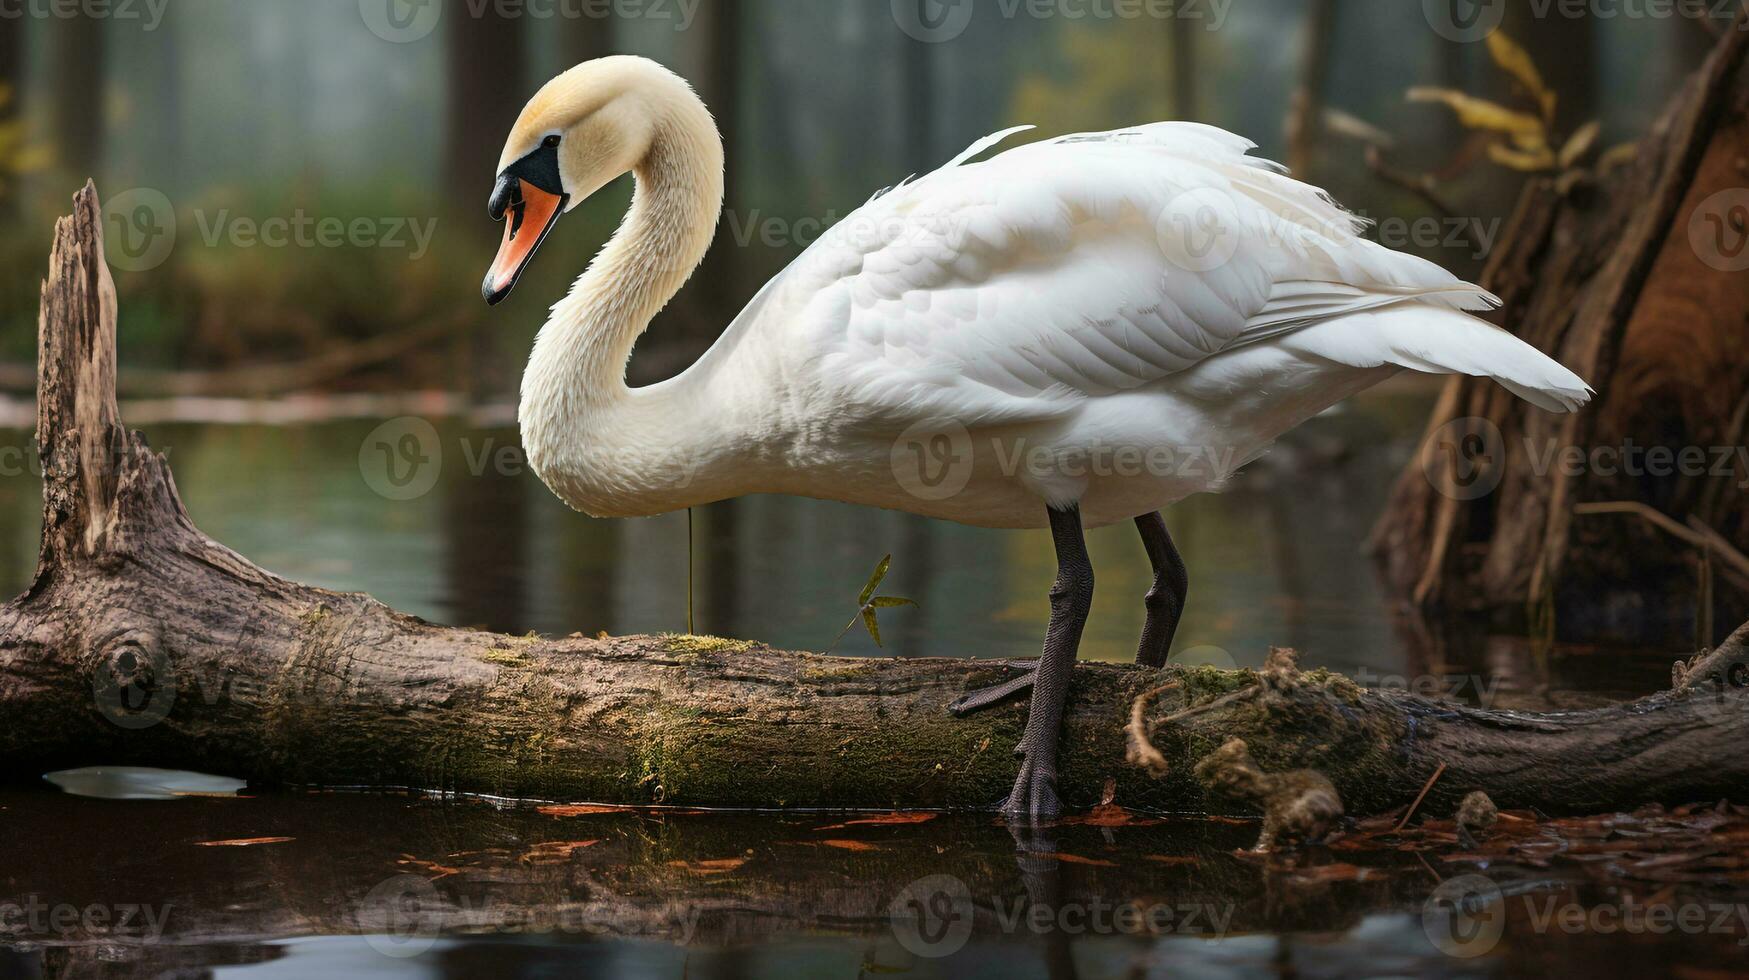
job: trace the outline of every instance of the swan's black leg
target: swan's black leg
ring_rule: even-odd
[[[1165,664],[1184,609],[1188,588],[1188,580],[1186,568],[1159,513],[1140,516],[1135,520],[1155,575],[1153,584],[1145,599],[1146,619],[1137,655],[1138,664],[1158,668]]]
[[[1153,513],[1135,519],[1154,572],[1154,581],[1145,598],[1146,619],[1136,661],[1143,666],[1159,667],[1165,664],[1184,609],[1188,588],[1187,570],[1159,513]],[[1031,690],[1035,681],[1034,670],[1025,673],[993,686],[966,694],[950,704],[949,711],[962,717],[1022,695]],[[1022,666],[1011,662],[1010,667]]]
[[[1035,673],[1033,691],[1024,732],[1015,754],[1023,760],[1012,792],[1000,809],[1011,815],[1045,819],[1059,815],[1062,808],[1055,789],[1057,754],[1061,723],[1082,633],[1090,610],[1094,584],[1093,570],[1088,557],[1078,509],[1050,510],[1050,521],[1058,563],[1058,575],[1050,593],[1051,613],[1044,649]]]

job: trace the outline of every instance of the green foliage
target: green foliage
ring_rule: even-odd
[[[914,600],[907,598],[875,595],[876,590],[889,572],[893,557],[889,553],[879,562],[858,597],[858,615],[849,622],[834,640],[829,650],[836,647],[838,642],[856,625],[859,617],[878,647],[883,646],[880,634],[877,613],[879,609],[918,605]]]

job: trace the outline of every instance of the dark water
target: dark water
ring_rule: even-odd
[[[247,798],[196,796],[163,801],[111,800],[9,790],[0,794],[0,814],[10,842],[0,881],[0,973],[13,976],[466,977],[988,977],[1011,978],[1650,975],[1725,976],[1749,963],[1749,885],[1730,891],[1601,885],[1572,871],[1448,863],[1438,854],[1304,852],[1290,868],[1235,853],[1255,839],[1256,825],[1239,821],[1161,820],[1116,827],[1073,825],[1015,835],[988,817],[940,815],[904,825],[848,814],[733,814],[663,811],[562,814],[452,802],[318,794]],[[1644,908],[1695,909],[1690,928],[1636,928]],[[1467,907],[1452,889],[1480,880],[1484,898]]]
[[[985,817],[941,816],[916,825],[848,824],[845,815],[614,813],[557,816],[526,808],[336,795],[232,797],[222,781],[172,785],[200,795],[165,798],[155,774],[107,774],[62,780],[70,790],[122,800],[13,789],[0,792],[0,976],[763,977],[996,977],[1530,975],[1564,963],[1608,975],[1686,967],[1694,977],[1749,963],[1749,924],[1700,934],[1561,927],[1533,915],[1550,896],[1561,909],[1621,908],[1625,896],[1553,869],[1481,868],[1502,891],[1503,939],[1449,953],[1451,923],[1433,889],[1476,868],[1410,854],[1307,856],[1301,873],[1267,869],[1233,852],[1255,840],[1255,825],[1182,819],[1131,827],[1070,826],[1022,839]],[[521,465],[514,431],[440,421],[397,473],[371,449],[413,431],[405,420],[383,433],[378,420],[293,427],[159,425],[145,431],[169,456],[189,512],[208,533],[275,572],[328,587],[364,591],[432,621],[547,633],[679,631],[686,625],[687,518],[599,522],[566,511]],[[1177,655],[1204,662],[1258,664],[1271,644],[1299,647],[1307,665],[1343,669],[1373,684],[1419,684],[1492,705],[1561,703],[1646,692],[1667,682],[1668,660],[1562,648],[1536,659],[1521,638],[1414,624],[1382,597],[1361,544],[1423,425],[1425,392],[1379,393],[1309,424],[1223,496],[1194,498],[1167,514],[1193,578]],[[823,650],[852,616],[858,591],[883,553],[895,558],[884,592],[917,598],[922,608],[890,610],[883,622],[886,651],[853,631],[839,653],[1003,657],[1032,655],[1042,634],[1053,558],[1045,534],[984,531],[813,501],[760,497],[701,509],[696,515],[695,606],[699,630]],[[1127,525],[1091,534],[1100,590],[1082,653],[1088,659],[1128,660],[1140,628],[1148,565]],[[0,470],[0,587],[21,590],[36,555],[41,487],[18,452]],[[1663,898],[1730,905],[1749,895],[1729,893]]]

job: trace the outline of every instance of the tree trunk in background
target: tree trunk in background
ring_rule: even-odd
[[[152,186],[169,190],[173,194],[182,187],[181,159],[183,138],[182,52],[174,28],[168,25],[143,42],[151,46],[152,55],[148,69],[152,77],[147,92],[152,100],[151,126],[146,133],[146,168],[140,179]]]
[[[694,276],[653,325],[652,336],[668,349],[669,356],[659,358],[664,370],[649,373],[634,357],[632,381],[641,384],[672,373],[706,350],[738,311],[750,300],[759,283],[751,281],[725,220],[719,220],[716,236]],[[725,154],[725,215],[731,210],[745,218],[748,212],[738,197],[736,159],[741,113],[739,86],[741,70],[740,46],[745,17],[740,0],[718,0],[702,6],[690,33],[697,40],[694,86],[709,109],[723,137]]]
[[[47,31],[52,40],[54,99],[52,122],[55,159],[60,168],[80,178],[95,176],[102,157],[105,130],[106,52],[105,42],[107,21],[102,18],[81,15],[55,21]]]
[[[563,71],[583,62],[613,54],[615,42],[615,23],[612,17],[577,16],[560,18],[555,21],[559,31],[559,70]]]
[[[483,210],[492,188],[496,164],[505,139],[529,96],[525,77],[527,61],[523,19],[506,15],[497,4],[487,3],[475,17],[469,4],[452,4],[445,25],[448,56],[448,88],[445,164],[445,184],[451,203]]]
[[[1537,66],[1546,84],[1558,97],[1555,125],[1556,133],[1569,134],[1597,117],[1598,64],[1597,49],[1598,22],[1588,14],[1575,17],[1566,16],[1557,6],[1539,17],[1540,0],[1513,0],[1507,7],[1501,30],[1526,49]],[[1491,84],[1505,88],[1509,83],[1502,73],[1490,71]]]
[[[444,542],[445,602],[458,622],[469,627],[515,633],[529,618],[529,571],[534,565],[531,547],[530,492],[537,490],[525,478],[498,470],[498,452],[515,445],[515,434],[475,432],[460,454],[450,454],[439,491],[443,494],[443,524],[439,530]],[[466,457],[471,454],[485,465],[477,470]]]
[[[484,218],[485,205],[493,188],[498,157],[519,112],[529,97],[524,21],[495,3],[482,4],[476,17],[473,4],[452,3],[444,23],[447,51],[447,100],[443,176],[444,202],[479,227],[478,240],[490,246],[501,232]],[[456,339],[466,364],[456,384],[476,397],[489,398],[514,389],[514,371],[489,331],[474,331]]]
[[[1304,179],[1313,180],[1313,162],[1324,112],[1324,94],[1335,30],[1336,14],[1334,0],[1312,0],[1302,32],[1301,81],[1292,98],[1286,129],[1286,137],[1289,149],[1288,162],[1291,171]]]
[[[1729,550],[1749,551],[1749,515],[1741,487],[1749,468],[1733,450],[1749,441],[1749,199],[1749,71],[1743,67],[1749,34],[1730,29],[1640,146],[1634,161],[1577,180],[1538,178],[1529,182],[1481,281],[1504,299],[1504,322],[1588,380],[1601,394],[1577,415],[1538,412],[1490,382],[1458,378],[1446,386],[1421,453],[1401,477],[1372,543],[1391,586],[1425,609],[1490,610],[1502,618],[1524,616],[1544,635],[1605,639],[1629,633],[1676,645],[1704,631],[1707,644],[1723,633],[1709,626],[1749,605],[1749,576]],[[1689,476],[1650,475],[1651,457],[1642,455],[1637,477],[1618,456],[1631,446],[1703,453],[1702,472]],[[1598,505],[1624,501],[1656,512],[1616,513]],[[1589,453],[1596,446],[1617,455],[1583,456],[1570,468],[1556,454]]]
[[[1180,120],[1200,121],[1198,114],[1196,35],[1202,31],[1199,21],[1180,16],[1168,17],[1172,105],[1174,114]]]

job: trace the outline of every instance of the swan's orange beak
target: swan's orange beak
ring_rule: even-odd
[[[569,196],[563,193],[558,173],[556,146],[544,147],[508,168],[500,176],[489,203],[489,213],[493,219],[506,222],[505,234],[499,251],[482,284],[482,294],[488,305],[495,305],[509,295],[537,250],[564,212]]]

